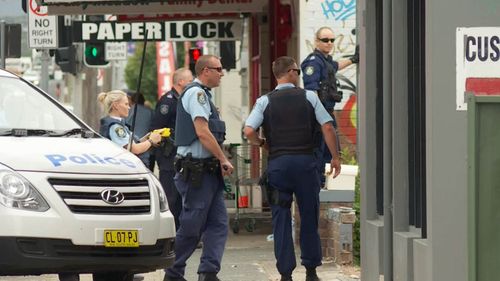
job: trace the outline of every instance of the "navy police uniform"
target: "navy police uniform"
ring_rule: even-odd
[[[104,137],[109,139],[121,147],[123,147],[129,144],[130,140],[131,133],[125,122],[125,120],[121,118],[117,118],[109,116],[100,119],[100,134]],[[136,140],[136,138],[133,139]]]
[[[183,280],[187,260],[192,254],[202,236],[203,248],[197,273],[219,273],[222,257],[228,233],[228,217],[223,198],[224,183],[218,160],[203,146],[197,137],[194,126],[194,120],[198,117],[204,118],[208,121],[209,129],[220,144],[224,141],[225,133],[225,124],[219,117],[217,110],[211,100],[212,94],[211,89],[204,86],[196,79],[187,86],[178,103],[177,110],[175,141],[178,157],[175,164],[177,172],[174,179],[177,188],[182,198],[182,210],[180,216],[180,227],[177,232],[175,247],[176,259],[173,265],[166,270],[166,280]]]
[[[153,114],[152,110],[140,104],[135,104],[137,105],[132,106],[128,116],[125,118],[125,122],[129,128],[132,128],[132,125],[135,112],[135,109],[137,109],[137,113],[135,119],[134,135],[138,137],[134,140],[138,141],[139,138],[146,135],[149,131],[152,118]],[[151,162],[150,158],[151,154],[149,150],[137,155],[146,166],[151,170],[153,170],[151,167]]]
[[[298,88],[290,83],[278,85],[274,91],[259,98],[248,118],[245,125],[255,129],[262,125],[269,148],[269,155],[267,172],[268,180],[267,188],[276,191],[273,199],[269,199],[272,211],[274,242],[274,247],[278,270],[282,276],[290,276],[296,265],[291,225],[291,206],[294,193],[295,195],[301,216],[300,241],[302,265],[308,268],[314,268],[321,265],[322,256],[320,238],[318,233],[320,184],[315,159],[313,155],[314,141],[314,129],[317,123],[321,125],[333,121],[314,92]]]
[[[179,229],[179,217],[182,207],[182,199],[175,186],[174,179],[175,172],[174,167],[174,160],[176,153],[176,149],[171,139],[164,139],[159,147],[155,148],[155,158],[159,167],[159,179],[166,194],[170,210],[174,217],[176,226],[176,229]],[[151,130],[166,128],[174,129],[177,111],[177,105],[179,97],[179,93],[173,87],[169,92],[165,93],[159,100],[156,106],[154,114],[151,123]],[[171,138],[173,138],[173,133],[171,133]]]
[[[335,75],[337,73],[339,66],[338,62],[334,61],[331,55],[325,56],[317,49],[310,53],[301,64],[301,68],[303,72],[303,81],[305,90],[318,91],[320,88],[320,82],[328,79],[329,75],[328,71],[329,65]],[[315,137],[316,146],[314,152],[317,161],[318,171],[320,175],[321,184],[323,187],[325,180],[324,174],[325,170],[325,163],[330,163],[332,156],[325,142],[320,130],[317,130]],[[335,129],[338,127],[333,112],[335,104],[335,101],[329,100],[322,103],[333,119],[333,125]],[[336,81],[330,81],[331,85],[336,87]],[[340,151],[340,143],[337,143],[338,149]]]

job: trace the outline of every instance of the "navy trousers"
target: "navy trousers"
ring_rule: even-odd
[[[321,265],[322,255],[320,239],[318,231],[319,211],[319,195],[320,185],[315,156],[310,155],[282,155],[268,161],[268,178],[270,186],[279,190],[280,201],[283,203],[292,201],[294,194],[296,199],[300,214],[300,243],[302,264],[306,267],[316,267]],[[296,261],[292,236],[291,217],[291,212],[290,207],[285,204],[279,204],[277,205],[271,205],[272,213],[275,256],[277,260],[277,268],[281,275],[291,275],[296,266]]]
[[[193,187],[187,182],[183,181],[179,173],[177,173],[174,179],[177,188],[182,198],[182,210],[179,219],[181,223],[176,235],[175,246],[176,259],[172,267],[166,270],[167,275],[174,278],[179,278],[184,276],[187,261],[196,248],[201,236],[203,242],[203,246],[198,273],[218,273],[220,270],[222,258],[228,234],[228,217],[223,197],[224,186],[223,177],[219,174],[214,174],[204,173],[201,187]]]
[[[179,221],[179,217],[182,210],[182,199],[175,185],[174,178],[175,174],[175,170],[164,170],[160,169],[159,174],[159,179],[162,186],[166,194],[169,207],[169,209],[174,217],[176,229],[179,229],[180,225]]]

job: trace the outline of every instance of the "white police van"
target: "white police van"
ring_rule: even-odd
[[[131,280],[134,273],[153,271],[170,265],[174,258],[173,246],[175,235],[174,219],[168,209],[166,197],[159,182],[137,157],[100,136],[48,95],[24,80],[8,72],[0,70],[0,275],[33,275],[57,273],[61,276],[92,272],[94,280]]]

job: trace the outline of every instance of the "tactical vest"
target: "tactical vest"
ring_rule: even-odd
[[[286,88],[288,89],[276,90],[267,94],[269,102],[264,112],[264,120],[263,122],[264,134],[269,145],[269,158],[273,158],[281,155],[292,154],[312,154],[314,145],[313,138],[314,130],[316,122],[314,109],[310,102],[306,99],[306,90],[297,88]]]
[[[125,123],[111,117],[107,116],[100,119],[100,134],[104,137],[110,139],[109,130],[112,125],[116,124],[120,124],[124,126],[125,128]]]
[[[193,121],[190,114],[185,111],[183,104],[183,98],[185,94],[190,88],[197,87],[204,90],[208,97],[208,101],[210,105],[211,111],[208,122],[209,129],[216,139],[219,144],[221,145],[225,139],[226,129],[225,122],[221,120],[215,106],[211,100],[211,94],[208,88],[197,82],[192,82],[186,86],[177,104],[177,112],[175,129],[175,146],[189,146],[198,138],[195,130]]]
[[[328,109],[332,109],[335,105],[335,103],[340,102],[342,98],[342,93],[338,91],[338,88],[336,76],[336,72],[332,65],[330,55],[327,59],[321,52],[316,49],[313,53],[317,58],[321,60],[323,64],[323,68],[321,70],[321,79],[319,83],[318,95],[323,105]]]

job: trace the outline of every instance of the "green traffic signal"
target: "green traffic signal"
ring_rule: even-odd
[[[89,67],[103,67],[108,66],[109,62],[105,60],[105,43],[103,42],[100,42],[96,43],[86,43],[85,45],[84,60],[85,64]]]

